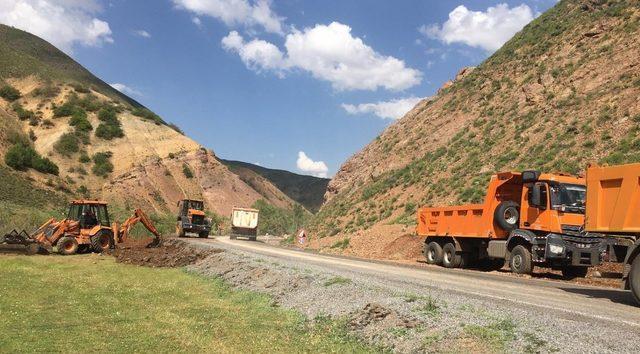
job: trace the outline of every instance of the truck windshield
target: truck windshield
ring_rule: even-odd
[[[572,213],[579,213],[584,214],[585,210],[586,188],[584,185],[570,184],[560,183],[551,185],[550,184],[552,209],[565,211]]]
[[[188,204],[188,208],[190,209],[203,210],[204,206],[203,207],[203,202],[199,201],[189,201]]]

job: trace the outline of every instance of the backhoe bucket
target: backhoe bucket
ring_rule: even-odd
[[[151,242],[145,247],[149,248],[153,248],[158,247],[161,245],[162,241],[160,237],[155,237],[152,242]]]

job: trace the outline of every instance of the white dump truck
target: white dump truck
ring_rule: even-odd
[[[235,239],[238,237],[245,237],[250,240],[255,241],[257,237],[258,226],[259,210],[255,209],[235,207],[232,209],[231,222],[231,229],[230,238]]]

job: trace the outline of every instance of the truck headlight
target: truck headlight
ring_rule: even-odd
[[[558,254],[562,254],[564,250],[564,246],[555,245],[551,244],[550,246],[549,244],[549,249],[551,253]]]

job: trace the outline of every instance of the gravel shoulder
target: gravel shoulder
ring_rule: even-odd
[[[220,277],[235,287],[270,294],[277,305],[302,312],[310,319],[329,317],[344,320],[351,331],[369,343],[387,347],[397,352],[450,351],[499,352],[568,352],[572,353],[637,352],[640,348],[640,308],[633,306],[629,293],[614,289],[605,289],[564,283],[451,270],[423,269],[315,254],[279,248],[260,243],[218,238],[214,240],[187,239],[179,241],[197,249],[216,249],[206,257],[189,266],[189,270],[205,275]]]

